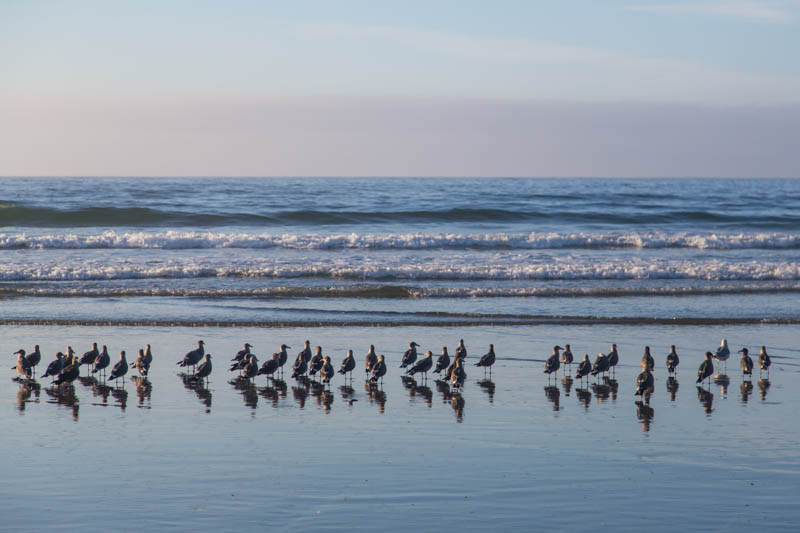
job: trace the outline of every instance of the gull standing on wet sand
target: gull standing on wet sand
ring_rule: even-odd
[[[743,376],[746,375],[752,376],[752,372],[754,365],[752,358],[749,356],[749,352],[747,348],[743,348],[738,352],[741,353],[740,366]]]
[[[697,379],[696,383],[702,383],[706,378],[710,379],[714,372],[714,367],[712,359],[712,352],[706,352],[705,359],[701,364],[698,369],[697,375]]]
[[[675,345],[671,345],[669,354],[667,356],[666,363],[669,375],[675,373],[677,367],[679,363],[679,358],[676,349]]]
[[[424,357],[418,361],[408,370],[405,374],[413,376],[418,373],[422,372],[425,378],[427,378],[427,372],[432,368],[433,364],[432,355],[432,351],[428,350],[430,351],[426,351]]]
[[[374,345],[371,344],[365,358],[365,373],[369,375],[372,371],[373,366],[377,363],[378,359],[376,354]]]
[[[491,368],[495,362],[496,358],[494,351],[493,344],[489,344],[489,351],[480,358],[479,362],[475,366],[487,368],[488,367],[490,376],[491,374]]]
[[[434,373],[438,374],[449,367],[450,363],[450,357],[445,346],[442,349],[442,354],[438,357],[434,371]]]
[[[594,376],[608,371],[610,367],[609,360],[607,356],[602,353],[598,353],[595,360],[591,373]]]
[[[81,357],[79,361],[81,365],[86,365],[88,372],[89,367],[93,366],[95,359],[99,356],[98,343],[94,342],[91,350],[84,353]]]
[[[566,344],[561,355],[560,361],[562,365],[564,365],[564,371],[566,374],[568,364],[570,367],[570,374],[571,372],[571,365],[573,362],[573,353],[572,355],[570,344]]]
[[[107,351],[107,347],[104,345],[101,352],[94,361],[94,365],[92,371],[93,374],[99,371],[104,371],[110,364],[110,357]]]
[[[760,353],[758,359],[758,364],[761,372],[766,371],[769,377],[769,369],[771,365],[771,359],[766,350],[766,346],[761,346]]]
[[[321,369],[324,362],[324,358],[322,354],[321,346],[317,346],[315,349],[315,353],[309,362],[309,375],[314,376]]]
[[[307,371],[307,363],[303,356],[301,352],[297,357],[292,369],[293,372],[291,377],[295,379],[299,379],[305,375]]]
[[[277,371],[280,366],[280,355],[277,353],[273,353],[271,359],[264,362],[259,370],[258,369],[257,375],[265,375],[270,377]]]
[[[250,348],[253,346],[248,343],[245,343],[242,350],[238,351],[236,355],[230,360],[233,361],[240,362],[247,359],[251,353]]]
[[[60,373],[64,366],[64,356],[62,352],[58,352],[56,355],[56,359],[49,364],[45,372],[41,377],[44,378],[50,376],[55,376]]]
[[[377,382],[380,378],[382,383],[383,376],[387,373],[387,368],[385,362],[385,358],[382,354],[378,356],[378,361],[373,367],[372,371],[372,375],[370,379],[373,382]]]
[[[588,377],[592,369],[592,365],[590,360],[588,354],[585,354],[583,359],[581,363],[579,363],[576,374],[576,379],[583,379],[584,377]]]
[[[201,382],[204,380],[208,381],[208,378],[212,370],[211,354],[205,354],[205,359],[199,366],[194,373],[189,379],[194,382]]]
[[[544,373],[548,374],[548,378],[551,373],[555,372],[559,369],[560,365],[559,353],[563,348],[557,345],[553,347],[551,356],[545,361],[545,366]]]
[[[348,350],[347,356],[342,360],[340,370],[337,372],[346,376],[349,372],[352,379],[352,372],[355,368],[356,364],[354,356],[352,350]]]
[[[200,361],[204,355],[204,341],[199,340],[197,344],[198,344],[198,348],[187,353],[182,360],[177,363],[176,364],[183,368],[189,366],[195,367]]]
[[[288,359],[288,354],[287,349],[292,348],[289,346],[281,343],[280,349],[278,353],[279,358],[278,359],[278,367],[283,374],[283,367]]]
[[[25,357],[25,352],[23,348],[14,353],[18,356],[16,365],[10,368],[16,369],[19,374],[26,379],[30,379],[32,374],[30,366],[28,362]]]
[[[52,383],[56,385],[60,385],[64,383],[71,383],[80,376],[80,362],[78,356],[72,356],[72,364],[66,366],[58,376]]]
[[[649,346],[645,346],[644,351],[641,362],[641,366],[644,370],[645,368],[651,372],[653,372],[655,367],[655,361],[651,354]]]
[[[297,357],[303,359],[307,364],[311,361],[312,353],[309,340],[304,341],[304,348],[299,352]]]
[[[28,353],[25,357],[27,362],[31,370],[32,374],[36,375],[35,374],[35,367],[40,363],[41,359],[41,353],[39,349],[38,343],[34,348],[34,352]]]
[[[409,348],[404,354],[402,358],[400,368],[405,368],[409,365],[413,364],[417,359],[417,354],[416,349],[419,345],[414,342],[409,343]]]
[[[654,385],[654,380],[653,375],[645,361],[642,362],[643,371],[637,376],[635,394],[637,396],[641,396],[648,392],[652,392]]]
[[[454,368],[451,374],[451,378],[450,378],[453,388],[461,389],[467,377],[466,373],[463,366],[462,358],[459,357],[455,359]]]
[[[720,345],[717,349],[713,356],[719,363],[725,363],[725,369],[727,366],[727,361],[730,356],[730,352],[727,341],[726,339],[722,339]]]
[[[619,361],[619,357],[616,344],[611,344],[611,350],[607,356],[608,362],[608,369],[615,372],[615,368]]]
[[[128,364],[126,360],[126,355],[124,350],[120,352],[120,360],[113,366],[111,374],[109,378],[116,381],[121,377],[123,380],[123,384],[124,386],[124,377],[128,370]]]
[[[467,355],[467,351],[465,347],[464,340],[460,339],[457,347],[455,351],[455,357],[457,358],[466,359]]]
[[[147,377],[149,368],[145,361],[145,354],[143,349],[139,349],[137,357],[131,365],[131,367],[136,369],[142,377]]]
[[[333,378],[335,374],[334,369],[331,363],[331,360],[329,356],[325,356],[323,360],[322,366],[320,370],[320,375],[324,384],[330,384],[331,379]]]

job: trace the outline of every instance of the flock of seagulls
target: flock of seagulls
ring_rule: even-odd
[[[143,380],[148,377],[153,358],[150,344],[138,350],[138,355],[132,363],[128,363],[125,350],[120,352],[119,360],[112,366],[107,347],[93,343],[92,348],[79,358],[71,346],[56,354],[56,359],[49,363],[42,377],[53,377],[52,385],[59,386],[74,382],[81,374],[81,367],[87,367],[87,373],[98,374],[104,379],[124,382],[128,369],[133,368]],[[437,383],[452,387],[454,395],[460,392],[467,379],[466,368],[467,350],[461,338],[452,359],[446,346],[435,360],[430,349],[420,356],[417,351],[419,343],[411,342],[401,358],[400,369],[404,371],[404,379],[421,375],[424,383],[431,371],[437,376]],[[352,381],[357,364],[353,351],[349,349],[336,372],[330,357],[322,354],[322,347],[317,346],[312,350],[310,341],[306,340],[303,349],[298,352],[291,368],[291,377],[298,381],[319,380],[320,387],[329,386],[336,373],[344,376],[345,382]],[[284,344],[260,366],[251,344],[245,343],[242,350],[238,351],[231,360],[229,371],[239,371],[238,380],[252,382],[261,375],[274,380],[283,375],[291,346]],[[188,352],[176,365],[187,370],[188,374],[181,374],[187,384],[206,384],[213,370],[211,354],[206,352],[204,341],[198,340],[196,348]],[[587,353],[578,364],[574,378],[588,381],[590,376],[606,380],[609,373],[613,374],[620,360],[617,344],[612,344],[608,354],[598,353],[593,363]],[[719,378],[726,370],[731,354],[726,338],[714,352],[707,351],[697,371],[697,385],[711,380],[716,368]],[[644,400],[636,405],[649,403],[649,396],[654,390],[656,363],[649,346],[645,346],[640,364],[642,371],[636,377],[634,395]],[[385,357],[376,353],[374,345],[370,345],[364,360],[367,389],[378,390],[388,371]],[[562,367],[565,377],[573,372],[571,366],[576,361],[568,344],[553,346],[551,355],[545,360],[544,371],[549,381]],[[14,368],[22,380],[35,380],[36,367],[43,361],[40,349],[37,344],[30,353],[21,348],[13,354],[18,357]],[[744,382],[751,377],[756,367],[768,376],[771,362],[765,346],[761,346],[758,358],[754,363],[746,346],[740,349],[740,367]],[[676,347],[672,345],[666,357],[666,366],[669,377],[667,383],[668,391],[680,362]],[[490,344],[488,350],[473,366],[483,367],[490,377],[496,359],[494,346]]]

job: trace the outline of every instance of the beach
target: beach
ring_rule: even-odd
[[[792,504],[800,468],[800,431],[794,415],[799,349],[800,234],[797,230],[800,180],[743,180],[89,179],[54,179],[5,180],[0,211],[0,342],[7,355],[7,377],[0,381],[0,418],[8,429],[2,442],[5,529],[24,532],[56,527],[83,531],[153,529],[438,530],[448,523],[461,530],[509,529],[703,531],[794,530],[800,517]],[[85,378],[58,388],[40,374],[57,353],[71,346],[80,357],[94,342],[107,346],[113,364],[124,349],[129,363],[149,343],[155,356],[147,379],[115,383]],[[437,357],[446,345],[452,357],[461,338],[468,349],[466,384],[459,393],[432,375],[406,380],[399,361],[412,340]],[[576,361],[608,352],[617,343],[620,361],[611,377],[591,377],[587,383],[542,373],[554,345],[570,344]],[[357,360],[352,382],[337,374],[329,388],[291,379],[291,364],[306,340],[330,356],[335,369],[351,348]],[[283,378],[237,381],[229,360],[248,342],[262,364],[284,343],[291,346]],[[215,364],[207,386],[188,384],[185,370],[175,365],[202,339]],[[34,382],[16,380],[12,352],[39,344],[43,356]],[[656,362],[654,392],[647,403],[633,395],[644,346],[650,346]],[[707,386],[695,385],[698,365],[727,338],[732,355]],[[769,373],[742,378],[737,350],[746,346],[755,359],[764,345],[774,361]],[[370,343],[386,358],[388,372],[378,388],[366,385],[363,362]],[[675,381],[668,388],[665,358],[672,344],[681,357]],[[493,343],[498,360],[489,374],[474,365]]]

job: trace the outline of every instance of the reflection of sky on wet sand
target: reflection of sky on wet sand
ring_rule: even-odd
[[[524,528],[531,510],[562,509],[564,513],[539,513],[542,527],[578,529],[589,527],[562,501],[590,500],[588,512],[620,511],[606,516],[604,530],[624,528],[643,516],[618,495],[633,488],[654,523],[712,528],[744,515],[745,504],[762,497],[763,528],[796,523],[800,515],[789,503],[800,463],[800,452],[788,444],[800,438],[792,407],[800,398],[790,385],[796,372],[796,352],[774,348],[772,376],[745,380],[731,368],[702,386],[694,384],[706,337],[714,344],[720,335],[693,328],[591,328],[357,329],[282,330],[220,329],[4,328],[11,347],[40,337],[45,361],[51,356],[50,336],[82,348],[94,335],[118,349],[151,342],[155,355],[149,378],[130,377],[124,387],[85,375],[70,385],[53,387],[48,380],[0,379],[0,417],[14,430],[6,433],[0,452],[6,457],[4,497],[13,487],[38,496],[6,509],[6,524],[40,528],[59,524],[57,516],[36,511],[40,498],[59,509],[81,508],[81,520],[92,530],[119,497],[148,508],[152,525],[249,529],[272,524],[295,530],[315,530],[321,527],[369,529],[377,505],[388,520],[381,528],[399,530],[441,517],[441,507],[429,495],[445,495],[446,504],[472,517],[460,528],[479,531],[495,525],[489,512],[471,514],[475,500],[503,512],[503,525]],[[241,379],[224,364],[247,339],[257,354],[279,342],[300,346],[306,336],[338,355],[353,347],[360,369],[367,346],[373,342],[390,364],[383,384],[365,383],[360,373],[351,381],[337,375],[328,387],[312,379]],[[498,357],[491,379],[467,360],[467,382],[461,392],[433,376],[402,377],[396,363],[411,337],[426,348],[463,337],[471,354],[479,354],[493,340]],[[611,338],[619,344],[621,362],[614,375],[576,381],[562,370],[548,380],[541,370],[552,345],[567,337],[580,352],[605,348]],[[207,384],[190,381],[174,364],[202,336],[219,362]],[[643,341],[652,346],[656,360],[654,392],[633,397]],[[796,327],[737,329],[742,337],[790,348]],[[681,363],[673,380],[659,362],[678,337]],[[271,514],[243,518],[231,508],[231,494],[240,507],[271,501]],[[700,513],[704,493],[723,489],[727,497]],[[100,476],[97,464],[116,464],[115,476]],[[83,509],[85,494],[95,494],[97,505]],[[674,501],[668,511],[657,503],[665,498]],[[38,484],[38,475],[49,475],[50,484]],[[560,480],[575,478],[581,483],[565,485]]]

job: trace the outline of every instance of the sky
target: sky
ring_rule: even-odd
[[[0,0],[0,176],[605,176],[638,177],[667,176],[800,177],[800,0],[662,0],[476,1],[466,0],[346,1],[72,1]]]

